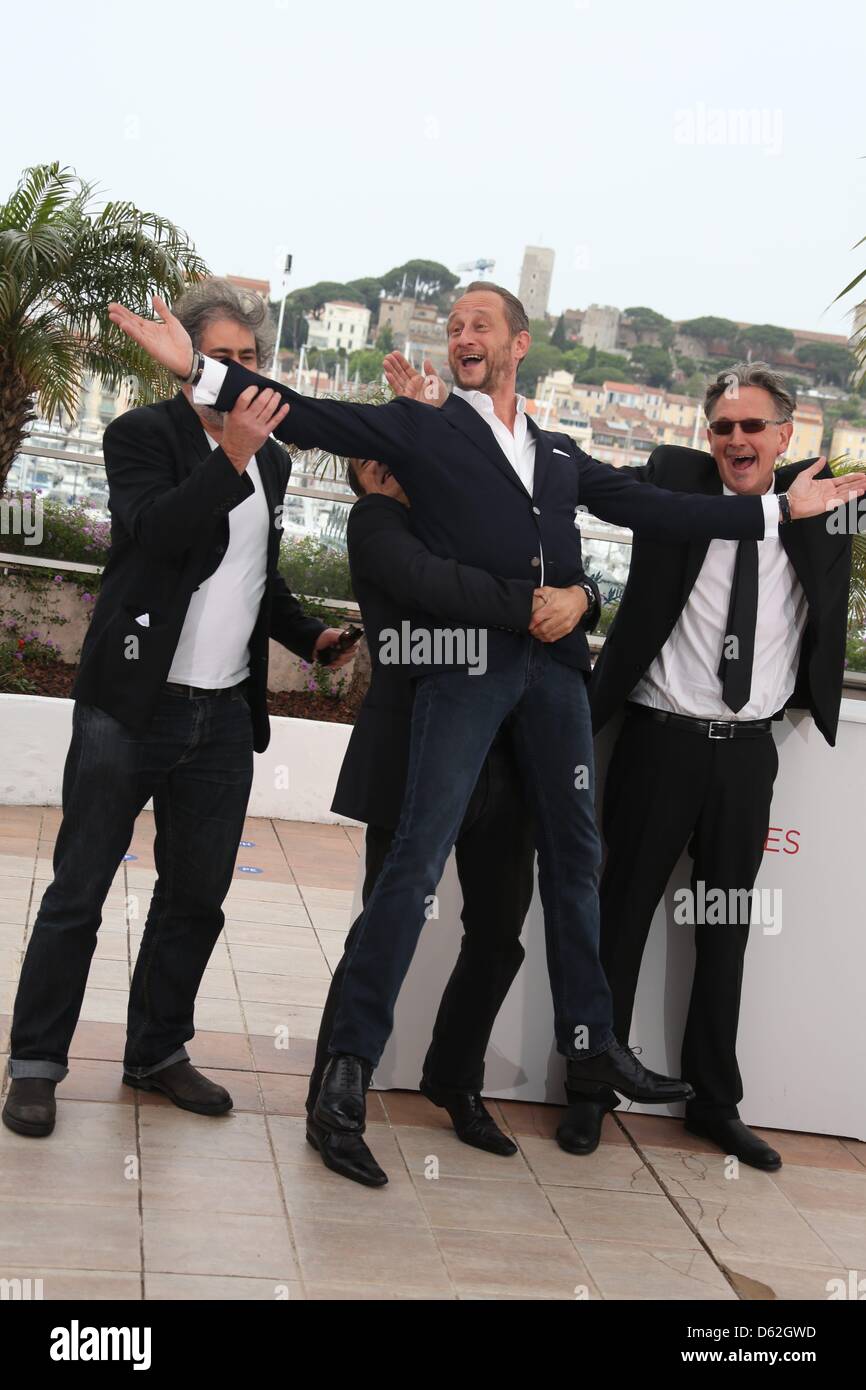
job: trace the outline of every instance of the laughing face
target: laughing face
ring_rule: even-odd
[[[518,365],[528,350],[531,340],[529,333],[524,331],[512,336],[502,297],[493,291],[471,291],[460,298],[454,306],[448,320],[448,361],[456,384],[464,390],[478,390],[492,395],[500,388],[513,382]]]
[[[742,386],[734,398],[721,397],[712,408],[711,421],[728,420],[734,422],[733,432],[718,436],[707,430],[709,446],[724,485],[741,495],[762,495],[770,489],[775,461],[785,453],[793,431],[793,423],[788,421],[780,425],[768,424],[758,433],[745,433],[737,422],[752,419],[779,419],[779,412],[770,395],[765,389],[753,386]]]

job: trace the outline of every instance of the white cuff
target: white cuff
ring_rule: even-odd
[[[764,514],[764,540],[771,539],[777,539],[780,519],[780,510],[777,494],[773,491],[761,497]]]
[[[227,373],[226,364],[205,356],[202,375],[197,385],[193,389],[193,400],[196,404],[205,405],[213,405],[216,401]]]

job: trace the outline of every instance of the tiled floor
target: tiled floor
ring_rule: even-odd
[[[221,1119],[204,1119],[120,1084],[127,988],[153,877],[151,816],[145,812],[108,900],[53,1137],[34,1142],[0,1128],[0,1278],[41,1279],[44,1298],[206,1299],[827,1299],[828,1281],[866,1272],[866,1144],[823,1136],[768,1134],[786,1161],[775,1177],[742,1167],[737,1178],[726,1177],[723,1155],[686,1134],[678,1121],[623,1113],[606,1119],[602,1146],[589,1159],[567,1156],[555,1143],[557,1107],[493,1102],[489,1107],[521,1146],[514,1159],[498,1159],[459,1144],[440,1112],[417,1094],[390,1092],[371,1095],[368,1141],[391,1178],[385,1190],[367,1190],[327,1172],[304,1140],[303,1103],[321,1006],[347,925],[362,832],[348,828],[249,820],[228,902],[226,929],[205,975],[199,999],[192,1059],[232,1091],[236,1109]],[[52,808],[0,808],[0,1055],[8,1053],[8,1024],[22,952],[45,885],[60,812]]]

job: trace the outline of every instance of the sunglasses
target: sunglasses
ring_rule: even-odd
[[[761,432],[769,425],[780,425],[787,422],[781,419],[774,420],[755,418],[749,418],[736,421],[725,418],[708,422],[708,428],[715,436],[727,436],[732,434],[735,425],[739,425],[744,434],[755,434]]]

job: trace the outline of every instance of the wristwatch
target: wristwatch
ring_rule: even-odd
[[[205,364],[205,357],[203,353],[194,349],[193,354],[192,366],[190,370],[187,374],[173,373],[184,385],[196,386],[200,380],[204,370]]]
[[[791,509],[790,502],[787,496],[783,491],[776,494],[779,506],[780,515],[779,522],[779,526],[791,522]]]
[[[588,601],[588,606],[580,625],[591,630],[598,620],[601,610],[597,595],[591,584],[585,581],[580,581],[579,585],[587,595]]]

